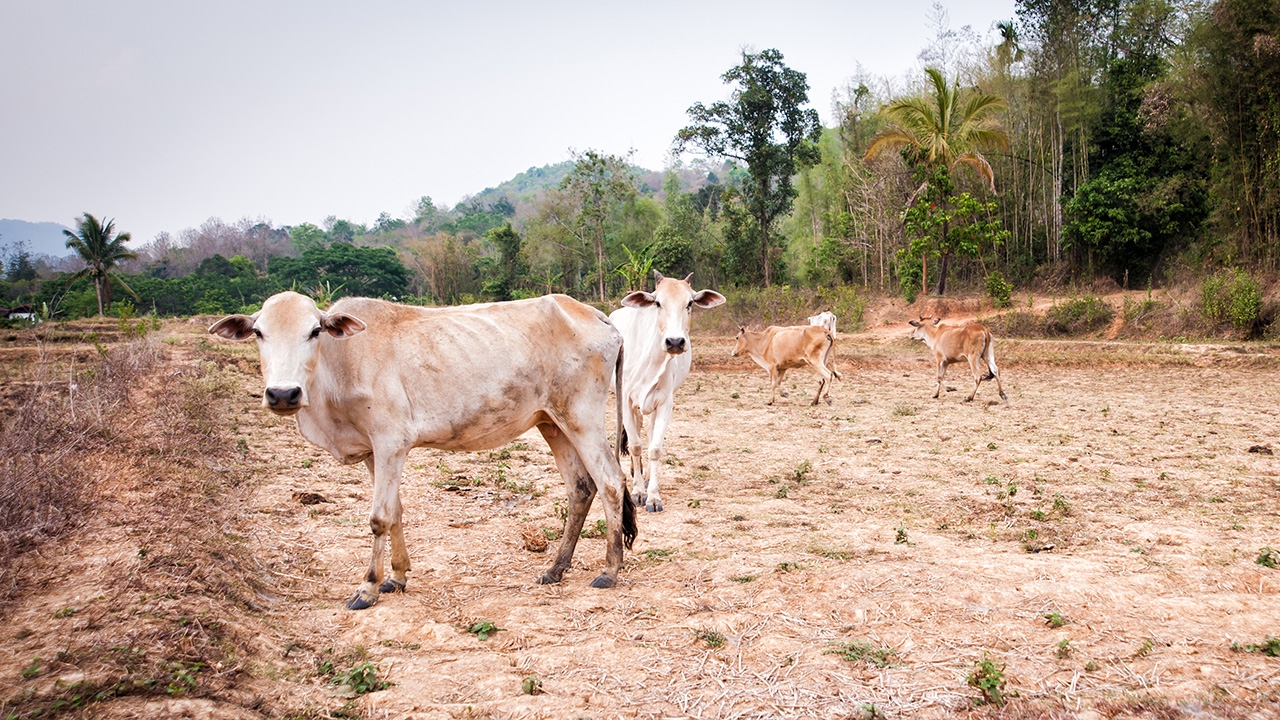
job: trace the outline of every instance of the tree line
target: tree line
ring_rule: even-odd
[[[653,268],[675,276],[694,272],[705,287],[853,286],[877,293],[944,294],[957,287],[1006,297],[1013,286],[1059,287],[1111,278],[1118,286],[1147,287],[1193,278],[1223,266],[1258,275],[1275,274],[1280,242],[1280,7],[1270,0],[1018,0],[1015,18],[997,23],[991,39],[951,26],[940,4],[931,13],[936,36],[920,54],[921,69],[904,79],[876,78],[858,70],[835,99],[835,126],[823,128],[809,102],[807,78],[776,50],[748,51],[722,76],[729,99],[695,104],[673,138],[673,163],[661,174],[636,168],[629,156],[586,150],[557,165],[533,169],[447,209],[425,196],[399,218],[384,212],[371,227],[336,218],[286,228],[248,219],[232,226],[215,220],[174,237],[163,234],[102,273],[90,258],[61,274],[17,252],[6,257],[5,298],[51,302],[67,315],[95,313],[99,287],[107,304],[125,294],[132,303],[168,314],[248,309],[272,291],[289,287],[330,294],[375,294],[436,305],[560,292],[601,302],[640,286]]]

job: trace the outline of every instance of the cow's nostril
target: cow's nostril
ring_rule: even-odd
[[[267,388],[264,393],[268,404],[273,407],[285,406],[287,407],[296,405],[300,402],[301,392],[301,387],[293,387],[291,388]]]
[[[684,338],[666,338],[665,343],[667,352],[672,353],[681,353],[685,351],[686,342]]]

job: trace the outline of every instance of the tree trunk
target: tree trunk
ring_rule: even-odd
[[[944,252],[941,257],[941,264],[939,268],[939,276],[937,284],[935,288],[935,295],[940,296],[944,295],[946,290],[946,282],[948,273],[949,263],[951,256],[951,252]]]
[[[102,279],[95,276],[94,281],[95,293],[97,298],[98,312],[99,318],[104,317],[103,297],[102,284]]]

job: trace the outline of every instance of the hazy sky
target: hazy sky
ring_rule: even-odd
[[[320,223],[327,214],[371,224],[383,210],[400,217],[423,194],[449,205],[531,167],[567,160],[571,149],[622,154],[634,147],[636,164],[661,170],[690,104],[727,99],[729,90],[719,76],[740,61],[740,48],[778,48],[789,66],[808,75],[811,103],[830,126],[832,93],[862,66],[873,74],[899,76],[918,66],[917,54],[935,34],[928,18],[932,0],[645,2],[363,2],[0,0],[0,217],[72,224],[82,211],[111,217],[137,241],[195,226],[214,216],[233,222],[247,216],[283,224]],[[971,25],[980,35],[1014,15],[1014,0],[944,2],[953,28]]]

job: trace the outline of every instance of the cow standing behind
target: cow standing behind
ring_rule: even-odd
[[[365,462],[374,484],[370,525],[375,538],[366,579],[345,605],[354,611],[372,606],[381,592],[404,591],[410,564],[405,544],[399,488],[407,453],[416,446],[469,452],[500,447],[536,425],[550,447],[567,488],[569,504],[563,538],[555,562],[537,581],[556,584],[569,566],[584,520],[597,491],[603,499],[608,531],[606,566],[592,587],[613,587],[623,562],[623,545],[630,547],[636,534],[634,510],[616,454],[610,451],[600,410],[607,405],[611,375],[620,374],[622,337],[603,314],[568,297],[556,295],[506,303],[442,308],[411,307],[365,298],[344,298],[325,313],[305,296],[288,291],[270,297],[254,316],[230,315],[214,324],[209,332],[232,340],[256,337],[264,381],[263,406],[280,416],[295,416],[302,435],[344,463]],[[392,574],[383,580],[382,558],[389,536]]]
[[[1003,389],[994,354],[994,339],[991,330],[975,321],[959,327],[940,326],[941,317],[922,316],[917,320],[910,320],[909,324],[914,327],[910,338],[924,341],[932,352],[938,375],[938,385],[932,398],[938,398],[943,386],[943,381],[948,365],[967,360],[974,379],[974,388],[964,401],[973,401],[981,381],[988,379],[995,379],[1001,399],[1008,403],[1008,399]]]
[[[833,313],[828,310],[809,317],[808,320],[809,325],[821,327],[825,328],[833,337],[837,336],[836,326],[837,322],[837,318]]]
[[[834,336],[823,327],[809,325],[805,326],[771,326],[762,331],[751,331],[740,325],[732,356],[738,356],[744,353],[769,373],[772,384],[771,396],[766,405],[773,405],[777,394],[787,397],[789,392],[779,389],[787,370],[807,366],[813,368],[820,376],[820,383],[812,405],[817,405],[820,399],[824,399],[829,406],[832,402],[829,392],[832,379],[842,377],[834,368],[834,363],[831,358],[834,347]]]
[[[692,307],[713,308],[725,302],[724,296],[712,290],[692,291],[692,272],[683,280],[668,278],[654,270],[655,288],[653,293],[639,291],[628,294],[622,301],[624,306],[610,314],[610,319],[623,335],[627,361],[624,365],[620,397],[624,398],[623,437],[631,462],[631,484],[634,502],[652,512],[662,512],[658,478],[661,465],[663,438],[672,418],[674,393],[687,377],[691,366],[691,344],[689,333]],[[648,448],[646,453],[648,478],[645,478],[645,465],[640,456],[645,415],[651,417]]]

